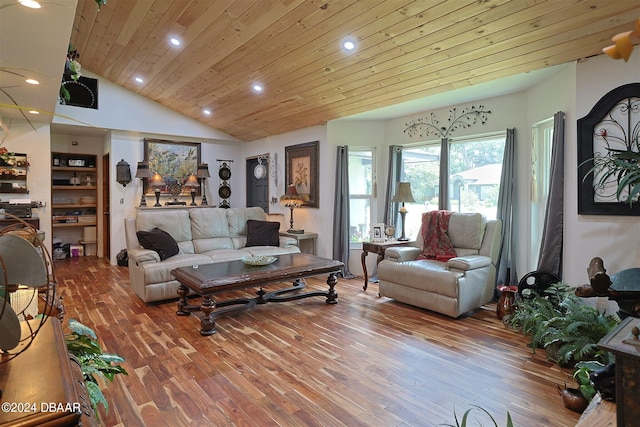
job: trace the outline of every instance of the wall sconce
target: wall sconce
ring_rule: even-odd
[[[391,201],[395,203],[402,203],[402,206],[399,210],[401,216],[402,228],[402,232],[401,237],[397,240],[402,241],[409,241],[405,234],[405,219],[407,211],[404,204],[405,202],[409,202],[414,203],[415,201],[412,195],[410,182],[398,182],[396,187],[396,191]]]
[[[116,168],[116,181],[125,187],[132,180],[131,175],[130,166],[127,162],[122,159],[121,161],[117,163]]]
[[[190,189],[191,196],[192,200],[190,206],[197,206],[195,202],[195,200],[196,188],[200,186],[197,179],[196,175],[191,174],[193,175],[190,175],[187,181],[184,185],[184,187],[186,187]]]
[[[296,234],[303,234],[304,230],[301,229],[297,230],[293,228],[294,223],[293,216],[293,209],[302,206],[304,202],[302,198],[298,194],[296,188],[292,183],[287,188],[286,193],[280,197],[280,203],[284,206],[290,208],[290,229],[286,232]]]
[[[208,205],[206,197],[205,184],[205,180],[210,177],[208,168],[208,164],[204,163],[198,163],[198,169],[196,174],[196,178],[202,179],[202,195],[201,206],[205,206]]]
[[[144,162],[137,162],[137,169],[135,177],[141,179],[141,183],[146,179],[154,177],[150,170],[148,163]],[[140,204],[139,206],[147,206],[146,202],[146,198],[144,192],[144,184],[142,190],[142,194]]]
[[[167,184],[165,184],[161,175],[157,173],[155,173],[152,178],[150,186],[154,189],[156,201],[154,207],[161,207],[161,204],[159,202],[161,190],[161,188],[165,186]]]

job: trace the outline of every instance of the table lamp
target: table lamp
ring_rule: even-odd
[[[304,202],[297,192],[296,188],[293,184],[289,184],[286,191],[284,195],[280,197],[280,203],[284,206],[290,208],[290,229],[286,232],[296,234],[303,234],[305,230],[297,230],[293,228],[294,224],[293,215],[293,209],[302,206]]]
[[[200,186],[200,185],[196,176],[196,175],[191,174],[193,175],[190,175],[187,181],[183,186],[189,188],[191,196],[192,201],[190,205],[191,206],[197,206],[195,202],[196,188]]]
[[[145,179],[154,177],[150,170],[148,163],[144,162],[137,162],[137,168],[135,177],[140,178],[143,183]],[[146,198],[144,192],[144,184],[143,186],[141,200],[139,206],[147,206],[146,202]]]
[[[405,202],[415,202],[411,192],[411,187],[410,182],[398,182],[396,187],[396,191],[391,201],[395,203],[402,203],[402,207],[398,210],[401,216],[402,228],[402,232],[401,237],[397,240],[402,241],[409,241],[405,234],[405,219],[407,211],[405,207]]]
[[[205,206],[209,204],[208,203],[206,198],[205,183],[206,178],[209,178],[210,176],[208,168],[208,164],[204,163],[199,163],[196,175],[196,177],[202,180],[202,193],[201,206]]]
[[[154,207],[161,207],[161,205],[159,201],[160,198],[161,188],[165,186],[166,185],[163,180],[162,176],[158,173],[155,173],[152,178],[150,186],[154,189],[156,200]]]

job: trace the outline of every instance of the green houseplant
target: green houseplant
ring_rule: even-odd
[[[124,368],[118,364],[124,362],[123,358],[115,354],[104,353],[93,330],[74,319],[69,319],[68,325],[71,330],[70,333],[65,334],[65,339],[69,353],[75,356],[79,361],[92,405],[97,416],[97,406],[100,404],[104,406],[105,410],[108,410],[108,404],[104,395],[98,383],[98,378],[107,381],[112,382],[116,374],[128,374]]]

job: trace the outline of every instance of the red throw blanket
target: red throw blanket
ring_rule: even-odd
[[[424,242],[422,253],[417,259],[436,259],[434,260],[445,262],[454,257],[457,256],[452,244],[447,234],[450,216],[452,212],[445,210],[437,210],[423,213],[422,218],[422,227],[421,231]]]

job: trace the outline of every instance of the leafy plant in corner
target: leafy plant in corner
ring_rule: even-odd
[[[104,353],[93,330],[74,319],[69,319],[68,325],[72,332],[65,334],[65,339],[69,353],[75,356],[79,361],[92,405],[97,416],[98,415],[97,408],[98,404],[102,404],[107,411],[108,409],[108,404],[104,395],[98,383],[98,377],[106,381],[112,382],[116,374],[128,374],[124,368],[118,364],[124,362],[123,358],[115,354]]]
[[[440,424],[441,426],[450,427],[467,427],[469,421],[469,417],[474,410],[480,411],[484,413],[489,419],[493,424],[494,427],[498,427],[497,421],[494,418],[487,410],[481,407],[476,405],[472,405],[472,407],[466,410],[463,415],[461,420],[459,420],[454,407],[454,416],[455,424]],[[506,427],[513,427],[513,423],[509,412],[507,412],[507,416]],[[476,417],[476,424],[482,426],[481,420],[480,420]]]
[[[603,363],[596,361],[584,361],[576,364],[573,376],[577,383],[580,391],[587,400],[591,401],[596,394],[596,390],[590,378],[590,374],[605,367]]]

